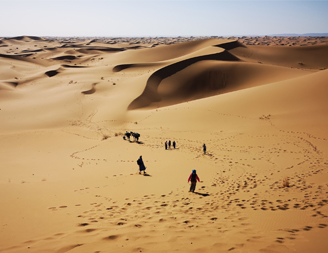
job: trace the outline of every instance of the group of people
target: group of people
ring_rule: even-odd
[[[200,180],[196,172],[196,170],[192,170],[192,172],[189,177],[188,179],[188,183],[191,182],[190,188],[189,192],[194,192],[195,190],[197,181],[200,182]],[[146,174],[145,170],[146,170],[143,160],[141,155],[137,161],[138,166],[139,164],[139,174],[143,173]]]
[[[192,170],[192,173],[189,175],[188,180],[188,184],[190,181],[190,188],[189,192],[194,192],[195,190],[197,181],[200,182],[200,180],[196,172],[196,170]],[[145,170],[146,170],[143,160],[141,155],[137,161],[137,163],[139,167],[139,174],[143,173],[146,174]],[[171,141],[167,142],[166,140],[165,145],[165,149],[167,149],[171,147]],[[207,145],[203,144],[203,151],[205,155],[206,153],[206,146]],[[176,143],[177,142],[173,141],[173,148],[176,148]]]
[[[165,150],[172,148],[171,147],[171,140],[167,141],[165,141]],[[174,140],[172,143],[173,148],[175,149],[176,147],[176,143]]]

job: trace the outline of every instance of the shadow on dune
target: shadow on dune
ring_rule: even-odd
[[[141,95],[135,98],[128,107],[128,110],[134,110],[144,108],[158,108],[186,102],[226,93],[282,81],[298,77],[309,73],[302,70],[311,68],[324,70],[327,66],[328,49],[328,45],[288,48],[290,47],[258,47],[255,51],[254,47],[248,47],[236,41],[220,44],[212,45],[225,50],[220,52],[188,58],[161,68],[154,72],[148,79],[145,87]],[[121,65],[116,67],[116,72],[127,68],[134,67],[134,64]],[[314,56],[319,59],[314,64],[312,59]]]
[[[37,40],[37,41],[41,40],[46,41],[46,40],[40,37],[34,36],[18,36],[14,37],[7,38],[5,39],[12,40],[29,40],[29,39],[33,40]]]
[[[151,103],[164,101],[164,98],[158,91],[158,88],[162,80],[173,75],[191,65],[198,62],[207,60],[226,61],[239,61],[239,59],[227,51],[223,51],[223,52],[195,57],[180,61],[164,67],[153,73],[148,80],[145,89],[141,95],[133,101],[128,107],[129,110],[133,110],[149,106]],[[187,92],[190,94],[184,94],[184,96],[192,97],[192,95],[199,92],[197,88],[195,89],[189,89]],[[120,66],[121,70],[130,67],[127,65],[125,66]],[[165,107],[165,100],[163,104]],[[188,98],[185,99],[188,100]]]
[[[113,72],[119,72],[123,70],[135,67],[153,67],[157,65],[161,65],[163,63],[140,63],[136,64],[123,64],[117,65],[113,68]]]
[[[72,55],[63,55],[65,56],[61,56],[53,58],[51,59],[55,60],[73,60],[77,58],[76,56]]]
[[[36,49],[34,50],[22,50],[22,53],[33,53],[45,51],[42,49]]]
[[[136,141],[128,140],[130,144],[131,143],[144,144],[144,142],[140,141]]]
[[[3,90],[11,90],[15,89],[18,85],[20,83],[16,82],[0,82],[0,91]]]
[[[131,67],[135,66],[135,64],[121,64],[123,65],[118,65],[113,68],[113,72],[119,72],[125,69],[127,69]]]
[[[58,74],[59,72],[56,70],[51,70],[44,73],[49,77],[52,77]]]
[[[0,54],[0,57],[12,59],[18,60],[22,60],[26,57],[33,55],[33,53],[28,53],[24,54],[17,54],[13,55],[7,54]]]
[[[77,52],[84,52],[80,50],[89,51],[94,51],[111,52],[117,52],[124,51],[127,49],[121,48],[106,47],[102,46],[93,46],[77,44],[68,44],[73,42],[65,42],[67,43],[59,47],[62,48],[78,48]]]
[[[71,65],[63,64],[62,67],[67,68],[88,68],[88,66],[83,66]]]
[[[243,44],[237,41],[232,41],[234,42],[221,43],[223,44],[216,45],[216,47],[224,48],[226,50],[230,50],[238,47],[242,47],[246,48],[247,47]]]
[[[95,88],[97,84],[98,83],[93,83],[92,86],[92,88],[88,90],[80,92],[83,94],[88,95],[92,94],[96,92],[96,88]]]

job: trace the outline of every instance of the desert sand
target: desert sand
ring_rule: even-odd
[[[35,252],[79,253],[126,252],[287,252],[328,252],[328,210],[328,69],[328,38],[322,37],[156,38],[43,38],[31,36],[0,39],[0,160],[1,170],[0,185],[1,207],[0,252],[16,253]],[[194,168],[202,181],[197,184],[195,193],[189,192],[188,177]],[[140,133],[139,141],[122,139],[126,131]],[[136,160],[142,155],[147,174],[139,174]],[[165,150],[164,143],[169,140],[176,141],[177,147]],[[204,143],[208,147],[205,155],[202,149]]]

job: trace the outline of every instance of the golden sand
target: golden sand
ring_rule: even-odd
[[[110,252],[303,252],[327,253],[328,197],[328,99],[328,47],[326,38],[284,38],[280,37],[232,38],[121,38],[84,40],[77,38],[55,39],[23,36],[0,39],[0,160],[1,170],[0,185],[1,209],[0,252],[16,253],[25,252],[91,253]],[[196,169],[201,182],[197,184],[195,193],[190,193],[187,180],[192,169]],[[126,130],[141,133],[139,141],[122,139]],[[147,175],[139,174],[136,160],[143,155]],[[178,142],[176,148],[165,150],[164,143],[169,140]],[[204,143],[208,146],[206,155],[201,149]]]

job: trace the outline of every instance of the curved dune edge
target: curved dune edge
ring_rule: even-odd
[[[49,77],[52,77],[58,74],[60,72],[56,70],[51,70],[44,73]]]
[[[245,61],[252,61],[264,64],[306,69],[324,69],[328,68],[328,63],[326,59],[328,58],[328,45],[315,45],[313,46],[304,46],[284,47],[274,46],[270,47],[264,46],[251,46],[234,48],[230,50],[230,52],[241,59]]]
[[[122,71],[126,69],[139,68],[153,67],[158,66],[165,65],[165,63],[163,62],[156,62],[152,63],[138,63],[124,64],[116,65],[113,69],[112,68],[113,72],[118,72]]]
[[[274,66],[270,66],[253,63],[249,63],[240,61],[230,62],[225,62],[209,60],[205,60],[193,64],[171,76],[162,80],[157,89],[157,91],[160,95],[162,100],[158,103],[153,103],[151,107],[165,106],[174,104],[208,97],[227,93],[280,81],[291,79],[306,75],[303,71]]]
[[[157,102],[161,101],[161,96],[158,94],[157,89],[163,79],[173,75],[176,73],[197,62],[206,60],[229,61],[239,61],[239,59],[225,50],[222,52],[212,54],[199,56],[187,59],[171,64],[160,69],[153,73],[149,78],[146,85],[145,89],[141,95],[137,98],[128,106],[128,110],[133,110],[149,106],[153,102]]]
[[[64,64],[60,65],[65,68],[88,68],[88,66],[73,65]]]
[[[164,95],[158,90],[163,80],[200,61],[212,60],[236,62],[238,61],[247,62],[258,65],[260,71],[264,65],[271,68],[277,73],[275,75],[269,72],[267,74],[268,78],[282,76],[283,72],[292,73],[300,69],[318,69],[323,70],[327,68],[328,64],[325,59],[328,58],[328,45],[320,45],[308,47],[283,47],[259,47],[259,50],[254,52],[253,47],[247,47],[237,41],[230,41],[212,46],[224,49],[222,53],[215,55],[205,55],[197,57],[191,57],[168,65],[154,72],[149,78],[142,94],[132,101],[127,110],[134,110],[144,108],[154,108],[181,103],[196,99],[204,98],[222,93],[221,90],[233,91],[232,87],[228,87],[225,78],[230,74],[225,73],[217,74],[220,70],[214,70],[210,68],[203,73],[203,78],[200,76],[194,76],[198,82],[190,79],[194,72],[186,73],[186,75],[189,79],[189,86],[186,86],[177,93],[173,93]],[[127,64],[114,67],[113,71],[120,71],[139,66],[141,64]],[[264,76],[262,84],[284,80],[267,80]],[[297,75],[287,75],[286,79],[297,77]],[[240,72],[242,76],[249,76],[248,72]],[[282,73],[277,72],[275,67],[281,68]],[[313,57],[319,58],[319,61],[313,61]],[[209,79],[216,79],[215,83],[211,82]],[[257,73],[253,71],[254,78],[256,78]],[[249,83],[248,87],[257,86]],[[308,73],[304,72],[299,75],[305,75]],[[178,87],[183,85],[176,83]],[[247,89],[247,84],[243,86]]]
[[[14,37],[6,38],[8,40],[22,40],[22,41],[26,40],[30,40],[43,41],[47,41],[44,38],[36,36],[18,36]]]
[[[14,90],[18,84],[19,83],[13,82],[0,82],[0,90]]]
[[[97,83],[93,83],[92,86],[92,88],[88,90],[80,92],[83,94],[88,95],[92,94],[96,92],[96,88],[94,87],[98,84]]]
[[[9,54],[0,54],[0,57],[13,59],[20,60],[24,58],[22,57],[27,57],[33,55],[33,53],[25,53],[23,54],[17,54],[13,55]]]
[[[119,72],[123,70],[132,68],[137,67],[151,67],[155,66],[166,65],[174,63],[188,59],[206,55],[209,54],[207,51],[216,51],[215,48],[220,48],[222,49],[215,53],[219,53],[223,49],[229,50],[227,49],[232,49],[238,47],[246,47],[237,41],[230,41],[217,44],[218,43],[213,43],[209,45],[205,41],[201,41],[202,43],[197,42],[197,44],[189,42],[184,44],[186,44],[193,49],[192,52],[189,48],[189,51],[181,53],[175,57],[171,59],[158,61],[154,62],[140,63],[132,63],[116,65],[113,69],[114,72]],[[231,56],[231,60],[235,60],[236,57]],[[173,48],[163,48],[171,51]],[[180,52],[179,48],[172,50]],[[221,59],[225,60],[223,54]],[[198,48],[203,45],[205,47]],[[169,47],[176,46],[173,45]],[[216,40],[213,42],[217,42]],[[164,49],[159,49],[162,50]]]
[[[77,57],[74,55],[62,55],[64,56],[59,56],[51,59],[55,60],[75,60]]]

